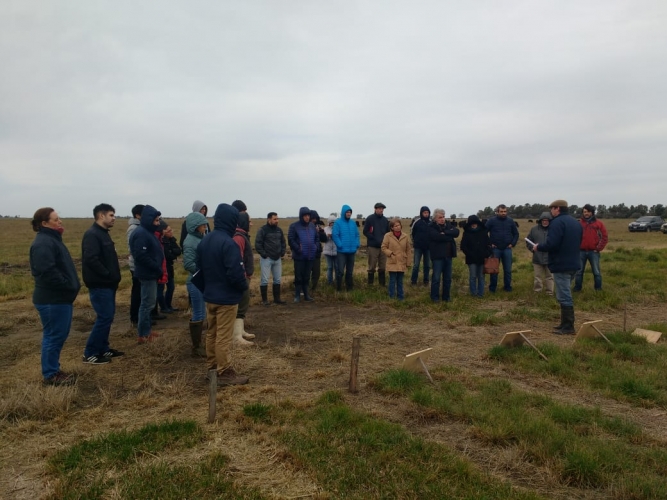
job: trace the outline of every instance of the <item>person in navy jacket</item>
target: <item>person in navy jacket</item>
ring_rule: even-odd
[[[313,264],[320,246],[319,233],[316,227],[311,221],[311,210],[307,207],[301,207],[299,211],[299,220],[293,223],[289,226],[287,239],[291,250],[294,263],[295,279],[294,277],[295,293],[294,302],[300,302],[300,297],[302,291],[306,302],[313,300],[309,293],[309,282],[312,270]]]

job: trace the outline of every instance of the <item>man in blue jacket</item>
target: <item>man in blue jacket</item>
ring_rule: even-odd
[[[232,365],[230,356],[235,321],[239,303],[248,285],[239,245],[232,239],[237,227],[239,216],[238,210],[232,206],[224,203],[217,206],[214,217],[214,229],[203,238],[196,251],[203,282],[203,297],[206,304],[208,323],[206,338],[207,369],[217,369],[217,384],[222,386],[247,384],[250,379],[246,376],[237,374]]]
[[[561,307],[561,324],[554,328],[556,334],[575,334],[574,324],[575,320],[571,284],[581,265],[580,254],[580,247],[583,230],[581,224],[568,213],[568,203],[564,200],[557,200],[551,203],[550,208],[553,219],[550,224],[546,243],[533,246],[533,251],[548,252],[548,266],[553,275],[555,286],[556,297]]]
[[[342,290],[342,284],[343,274],[345,274],[346,289],[349,291],[353,289],[353,277],[354,265],[356,253],[360,246],[359,230],[356,224],[352,219],[352,208],[348,205],[343,205],[341,211],[341,217],[335,221],[332,232],[332,237],[337,248],[337,279],[336,284],[338,292]]]
[[[154,234],[160,224],[160,212],[150,205],[146,205],[142,212],[139,226],[131,233],[129,244],[135,267],[134,276],[141,282],[141,301],[137,326],[139,343],[152,342],[158,335],[151,332],[151,312],[156,305],[157,295],[157,282],[163,275],[164,271],[162,265],[164,258],[164,253],[160,242]]]
[[[502,204],[497,207],[496,216],[490,218],[485,225],[489,235],[493,256],[499,259],[502,264],[503,270],[503,287],[505,291],[512,292],[512,248],[516,246],[519,237],[518,230],[514,221],[508,214],[506,205]],[[495,293],[498,282],[498,274],[491,274],[489,288],[490,292]]]
[[[294,262],[294,269],[295,277],[294,279],[295,291],[294,303],[300,302],[300,295],[303,291],[305,301],[313,301],[308,289],[313,265],[319,246],[319,233],[315,226],[311,221],[311,210],[307,207],[301,207],[299,211],[299,220],[293,223],[289,226],[287,239],[292,253],[292,258]]]

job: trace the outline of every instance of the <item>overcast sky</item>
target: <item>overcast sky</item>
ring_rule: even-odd
[[[197,198],[214,210],[218,203],[242,199],[253,217],[264,217],[269,210],[289,217],[305,205],[325,216],[347,204],[367,216],[379,200],[387,205],[386,215],[415,216],[423,204],[467,215],[487,206],[550,202],[559,197],[576,204],[667,204],[667,4],[666,0],[385,1],[256,1],[17,0],[0,2],[0,215],[30,216],[40,206],[52,206],[64,217],[88,216],[99,202],[111,203],[122,216],[136,203],[152,204],[170,218],[186,215]]]

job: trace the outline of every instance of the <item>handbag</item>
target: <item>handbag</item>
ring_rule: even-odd
[[[200,268],[199,270],[198,270],[192,275],[191,282],[200,292],[204,293],[205,287],[205,281],[203,273]]]
[[[484,259],[484,274],[498,274],[499,272],[500,263],[499,258],[495,257],[488,257]]]

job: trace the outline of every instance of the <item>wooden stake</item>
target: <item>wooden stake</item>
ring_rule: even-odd
[[[358,369],[360,346],[360,337],[356,336],[353,339],[352,347],[351,366],[349,385],[349,391],[353,393],[358,392],[357,381]]]
[[[217,384],[217,369],[212,369],[208,371],[209,387],[209,406],[208,423],[212,423],[215,421],[216,413]]]

